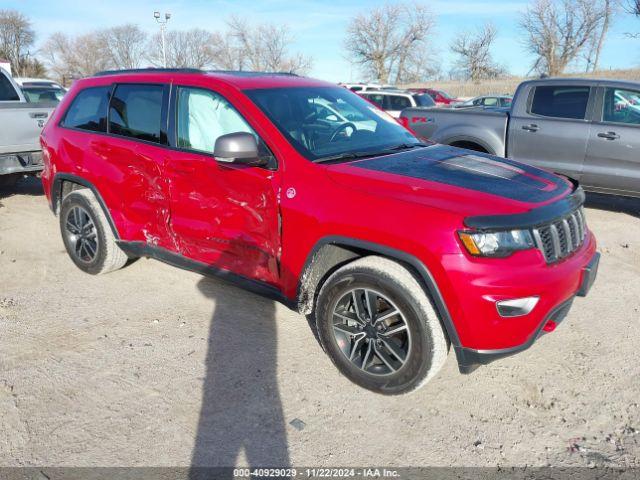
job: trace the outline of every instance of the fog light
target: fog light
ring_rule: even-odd
[[[539,297],[528,297],[524,298],[500,301],[496,302],[498,313],[503,317],[517,317],[527,315],[532,311],[539,301]]]

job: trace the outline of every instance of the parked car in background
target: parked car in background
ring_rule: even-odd
[[[147,256],[204,274],[215,275],[282,302],[313,320],[323,349],[342,373],[356,384],[381,394],[393,395],[410,392],[425,384],[441,369],[452,344],[461,373],[469,373],[479,366],[526,349],[565,318],[576,296],[586,296],[595,279],[599,256],[594,235],[588,229],[582,209],[584,194],[576,184],[549,172],[496,157],[441,145],[425,144],[388,115],[354,93],[336,85],[294,75],[157,69],[111,72],[76,81],[40,137],[46,162],[42,183],[51,208],[58,215],[61,235],[70,259],[83,271],[95,275],[124,267],[129,258]],[[329,105],[338,115],[331,128],[317,116],[317,105]]]
[[[15,82],[19,85],[26,99],[30,103],[51,103],[58,104],[66,92],[66,89],[56,82],[47,79],[25,78],[14,78]]]
[[[488,95],[486,96],[479,96],[455,105],[454,104],[454,108],[477,107],[509,108],[513,100],[513,96],[505,95]]]
[[[426,94],[414,93],[401,90],[385,90],[387,91],[365,92],[357,92],[364,98],[375,104],[395,118],[399,118],[402,110],[412,107],[435,107],[436,105],[432,98]]]
[[[356,93],[385,90],[392,90],[397,88],[393,85],[383,84],[360,83],[354,84],[339,84],[342,86]]]
[[[629,196],[640,196],[640,109],[633,103],[640,98],[640,82],[584,79],[544,79],[524,82],[518,87],[510,110],[504,112],[476,109],[427,110],[416,108],[405,110],[402,114],[410,128],[418,134],[436,142],[507,157],[569,176],[581,182],[585,189],[597,192]]]
[[[39,141],[39,134],[56,105],[50,104],[37,105],[29,103],[20,87],[4,69],[0,69],[0,185],[11,185],[26,174],[34,175],[41,171],[43,167],[42,156]]]
[[[449,106],[463,102],[460,99],[452,97],[442,90],[438,90],[429,88],[409,88],[408,91],[416,93],[427,94],[433,99],[437,106]]]

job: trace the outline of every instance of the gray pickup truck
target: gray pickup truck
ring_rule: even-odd
[[[45,123],[54,109],[56,104],[28,103],[20,88],[6,71],[0,68],[0,186],[11,185],[24,175],[34,175],[40,172],[43,167],[41,148],[39,142],[39,135]]]
[[[523,82],[517,89],[510,109],[485,109],[481,108],[459,109],[409,108],[402,111],[401,116],[406,124],[419,135],[435,142],[502,156],[564,174],[579,181],[587,190],[618,195],[640,197],[640,83],[604,80],[574,79],[543,79]]]

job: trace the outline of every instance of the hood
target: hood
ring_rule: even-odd
[[[334,180],[357,189],[364,189],[376,194],[401,195],[406,199],[444,208],[462,211],[466,214],[482,214],[490,211],[496,214],[522,212],[550,203],[570,193],[574,186],[567,180],[544,170],[495,156],[442,145],[434,145],[428,147],[405,151],[401,153],[330,166],[330,175]]]

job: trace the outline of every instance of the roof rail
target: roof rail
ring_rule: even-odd
[[[289,72],[281,72],[259,71],[249,71],[227,70],[208,70],[207,73],[220,74],[224,74],[240,76],[245,76],[249,77],[254,76],[271,76],[275,75],[290,76],[299,76],[295,73]]]
[[[121,74],[155,73],[206,73],[202,70],[193,68],[160,68],[150,67],[148,68],[131,69],[111,70],[107,70],[95,73],[93,76],[103,76]]]

